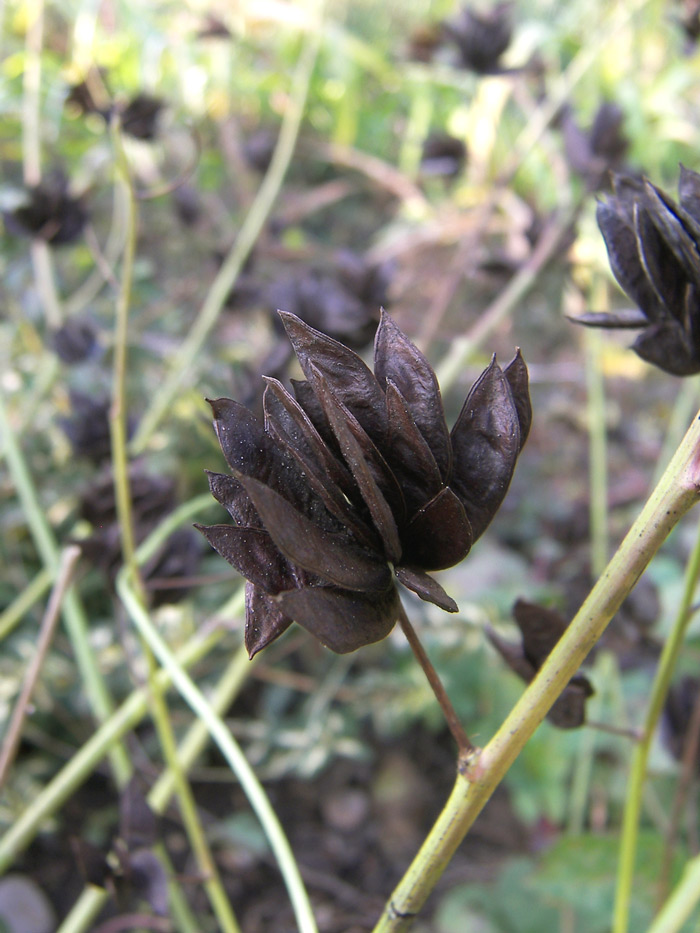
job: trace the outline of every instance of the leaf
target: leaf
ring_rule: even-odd
[[[536,674],[536,667],[525,656],[522,644],[517,644],[502,638],[490,625],[486,625],[484,631],[492,645],[511,669],[524,681],[528,684]]]
[[[649,319],[644,312],[636,308],[620,309],[613,312],[586,312],[569,318],[573,323],[596,327],[611,329],[639,329],[649,325]]]
[[[674,316],[677,320],[682,317],[684,297],[688,284],[682,268],[674,255],[658,232],[648,212],[635,206],[634,217],[639,256],[648,282],[653,291],[660,308],[667,313],[663,316]]]
[[[646,181],[645,190],[649,205],[649,213],[654,224],[672,251],[688,277],[696,286],[700,286],[700,225],[660,189]]]
[[[436,580],[420,569],[404,566],[394,568],[397,579],[405,586],[425,601],[431,602],[445,611],[452,612],[458,612],[458,607],[456,603]]]
[[[472,528],[473,540],[477,540],[492,519],[506,494],[520,447],[520,432],[518,415],[508,382],[494,359],[472,387],[451,434],[453,453],[453,466],[450,485],[462,503]]]
[[[268,434],[279,443],[285,446],[290,454],[296,459],[304,474],[309,485],[332,515],[344,526],[348,528],[356,539],[368,547],[376,547],[378,543],[377,535],[360,519],[350,500],[358,494],[351,474],[340,460],[331,453],[302,408],[277,380],[266,379],[267,384],[263,400]]]
[[[245,625],[245,646],[251,660],[259,650],[262,650],[287,630],[293,620],[284,614],[272,597],[247,580],[245,592],[246,618]]]
[[[526,601],[522,599],[518,599],[513,608],[513,616],[522,636],[524,654],[536,670],[540,667],[567,629],[567,623],[558,611]]]
[[[617,208],[617,199],[611,199],[610,203],[598,202],[596,214],[598,225],[604,238],[613,275],[623,290],[639,307],[649,320],[657,320],[661,313],[657,298],[646,277],[639,254],[637,240],[633,227],[624,220]],[[588,324],[584,315],[576,319]]]
[[[409,515],[437,494],[443,486],[443,479],[434,457],[423,435],[419,430],[400,391],[390,379],[387,383],[386,402],[388,421],[387,453],[390,459],[391,467],[403,493]]]
[[[472,529],[463,505],[455,493],[449,488],[444,488],[435,497],[416,513],[407,527],[402,538],[404,549],[403,560],[409,564],[419,566],[427,571],[445,569],[459,563],[468,553],[472,544]]]
[[[263,427],[253,413],[240,403],[228,398],[220,398],[215,400],[208,400],[214,414],[214,425],[221,448],[229,465],[237,476],[253,476],[281,491],[288,485],[290,465],[280,449],[265,432]]]
[[[279,549],[293,563],[319,576],[328,582],[345,588],[361,591],[381,591],[387,589],[391,577],[388,565],[376,554],[353,543],[349,535],[345,533],[330,533],[320,528],[286,501],[283,497],[260,482],[251,478],[245,478],[243,482],[256,507],[266,529]]]
[[[208,478],[210,490],[215,499],[226,508],[230,515],[237,524],[248,526],[260,526],[259,517],[247,494],[241,482],[231,475],[206,471]]]
[[[532,409],[529,392],[529,376],[527,367],[518,348],[514,357],[503,371],[511,389],[520,427],[520,449],[521,451],[529,435],[532,419]]]
[[[374,375],[358,355],[337,341],[310,327],[293,314],[279,311],[279,313],[306,378],[314,385],[314,370],[321,373],[335,394],[352,414],[375,443],[382,443],[386,435],[386,420],[383,393]]]
[[[700,356],[691,344],[688,336],[678,323],[670,319],[651,326],[636,338],[632,347],[642,359],[657,366],[666,372],[678,376],[687,376],[700,372]]]
[[[287,560],[280,552],[268,531],[261,528],[224,525],[203,526],[196,523],[195,528],[201,532],[214,549],[232,565],[241,575],[269,593],[275,593],[294,585],[294,576]]]
[[[383,388],[390,382],[394,384],[402,396],[417,427],[424,438],[440,470],[444,482],[449,477],[451,458],[451,449],[440,390],[435,373],[425,357],[400,329],[386,312],[382,311],[380,323],[375,339],[374,364],[376,379]]]
[[[325,587],[307,587],[280,594],[277,598],[282,610],[305,628],[324,645],[337,653],[344,654],[388,637],[398,618],[399,600],[396,589],[393,585],[386,593],[369,597],[340,589]]]
[[[700,175],[680,164],[680,169],[679,188],[678,186],[680,204],[687,213],[692,216],[695,221],[700,223]]]
[[[401,544],[394,514],[398,510],[403,513],[403,497],[394,476],[375,445],[350,412],[335,395],[324,378],[312,365],[310,369],[316,382],[316,391],[336,437],[343,456],[351,471],[363,500],[369,511],[374,525],[382,539],[387,560],[396,563],[401,556]]]

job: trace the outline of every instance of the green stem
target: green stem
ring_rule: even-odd
[[[584,333],[584,340],[586,352],[586,377],[588,400],[589,472],[590,500],[589,511],[590,519],[591,569],[593,578],[599,577],[606,565],[608,556],[607,447],[605,415],[605,389],[601,363],[601,349],[602,343],[600,331],[587,328]],[[593,307],[599,307],[598,303],[594,302]]]
[[[5,406],[2,391],[0,387],[0,435],[3,439],[5,456],[35,545],[45,567],[55,574],[59,567],[60,552],[46,517],[45,512],[17,441]],[[71,587],[67,592],[62,607],[62,614],[83,683],[96,718],[101,722],[109,718],[113,710],[113,703],[88,638],[89,627],[85,612],[75,587]],[[111,751],[111,761],[118,783],[125,783],[130,773],[130,763],[124,747],[118,746]]]
[[[140,722],[149,710],[150,692],[146,686],[134,691],[114,713],[81,747],[54,778],[36,795],[31,804],[15,821],[0,840],[0,874],[6,871],[19,854],[29,845],[46,819],[57,812],[65,802],[89,776],[122,738]],[[223,637],[223,631],[218,629],[205,638],[195,638],[178,653],[177,660],[182,667],[189,667],[208,654]],[[165,670],[158,670],[157,683],[163,687],[171,682],[171,675]]]
[[[26,35],[26,52],[23,75],[22,131],[23,178],[25,185],[29,187],[37,185],[41,178],[40,98],[41,80],[41,55],[43,43],[44,13],[44,0],[35,0],[27,5],[26,12],[29,23]]]
[[[244,681],[257,660],[249,661],[246,649],[243,645],[234,655],[219,682],[211,700],[213,709],[221,716],[228,709],[239,692]],[[61,927],[58,933],[83,933],[91,928],[89,922],[85,923],[82,918],[87,917],[94,918],[109,897],[109,893],[103,889],[87,886]],[[209,732],[205,724],[197,719],[189,729],[177,750],[177,759],[183,772],[188,772],[209,740]],[[150,808],[157,814],[164,813],[175,790],[175,776],[169,767],[161,775],[151,789],[147,798]],[[173,904],[173,900],[182,898],[178,884],[172,884],[170,890],[171,907],[184,916],[188,910],[187,903]],[[156,683],[163,689],[169,681],[161,669],[156,678]],[[199,926],[196,922],[188,927],[186,918],[180,925],[197,933]],[[238,599],[242,609],[243,594],[242,589]],[[235,612],[236,607],[232,606],[230,611]],[[88,912],[94,908],[94,913]]]
[[[36,602],[41,598],[51,585],[53,578],[53,574],[50,569],[44,567],[0,615],[0,640],[4,639],[17,625]]]
[[[320,20],[323,0],[310,0],[311,14],[303,46],[293,78],[287,108],[283,119],[277,144],[267,173],[241,227],[236,240],[212,284],[194,324],[173,359],[169,370],[143,418],[131,445],[134,454],[141,453],[166,413],[172,409],[173,399],[190,370],[218,319],[227,297],[262,230],[279,193],[294,150],[304,110],[314,66],[322,35]]]
[[[306,891],[296,862],[278,818],[268,798],[237,743],[223,721],[183,669],[153,626],[128,583],[126,574],[123,570],[117,578],[117,591],[136,628],[149,645],[163,667],[169,672],[176,687],[185,701],[207,726],[209,732],[238,778],[243,789],[259,819],[267,836],[288,890],[299,928],[304,933],[317,933],[317,929]]]
[[[626,933],[628,927],[630,902],[633,886],[637,841],[647,763],[652,740],[660,717],[692,613],[692,604],[700,573],[700,525],[695,544],[686,567],[683,593],[671,634],[665,642],[656,672],[641,737],[634,751],[625,801],[621,839],[612,933]]]
[[[203,885],[222,933],[241,933],[240,929],[225,891],[200,820],[193,792],[178,756],[178,750],[162,688],[157,684],[156,677],[157,668],[153,659],[149,657],[150,666],[149,685],[152,701],[151,716],[155,724],[168,773],[172,775],[172,780],[185,830],[196,861],[198,871],[203,879]]]
[[[494,737],[463,773],[459,773],[451,795],[419,852],[389,901],[373,933],[394,933],[408,929],[475,819],[515,759],[573,675],[577,670],[676,523],[700,498],[700,412],[696,417],[658,485],[601,577],[547,660]]]
[[[52,256],[48,244],[42,240],[36,239],[31,242],[31,255],[35,281],[47,324],[54,330],[58,329],[62,324],[64,316],[57,293],[55,279]]]
[[[662,909],[649,927],[647,933],[678,933],[689,918],[700,900],[700,856],[697,856],[686,864],[682,878]]]
[[[213,710],[219,715],[223,715],[230,707],[233,701],[240,691],[242,685],[257,662],[257,658],[250,660],[243,644],[233,657],[220,679],[210,701]],[[185,772],[189,771],[209,740],[209,731],[205,723],[197,719],[189,729],[178,747],[177,756],[181,767]],[[164,813],[174,791],[174,777],[168,769],[159,778],[150,790],[148,797],[149,806],[157,813]]]
[[[120,177],[126,218],[126,237],[115,316],[112,399],[109,418],[112,455],[112,465],[116,507],[121,539],[122,553],[124,564],[132,573],[142,595],[143,587],[135,560],[135,544],[127,446],[127,411],[125,383],[127,368],[127,344],[129,313],[137,232],[137,211],[131,178],[117,120],[112,131],[116,165]]]
[[[31,698],[54,635],[60,612],[60,608],[81,552],[77,545],[69,545],[64,552],[51,596],[40,627],[35,647],[24,676],[24,680],[5,731],[0,752],[0,789],[4,784],[21,739],[23,725],[27,716]]]

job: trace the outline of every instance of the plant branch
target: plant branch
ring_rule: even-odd
[[[60,558],[59,549],[39,498],[37,490],[14,432],[0,386],[0,432],[4,445],[4,451],[30,533],[38,553],[45,567],[56,573]],[[88,623],[82,603],[74,586],[66,592],[62,607],[62,613],[81,678],[84,682],[94,715],[101,723],[109,718],[114,708],[112,699],[100,670],[88,637]],[[111,761],[118,783],[126,782],[130,773],[130,764],[124,748],[116,745],[111,752]]]
[[[54,587],[40,628],[35,650],[26,671],[24,681],[18,697],[0,749],[0,789],[4,783],[18,747],[29,703],[41,670],[42,665],[51,643],[59,617],[61,605],[74,572],[76,563],[81,553],[79,547],[71,545],[64,551]]]
[[[692,604],[700,573],[700,525],[695,545],[687,565],[682,598],[671,633],[664,645],[655,675],[641,738],[634,751],[625,800],[612,931],[616,933],[627,933],[629,919],[629,908],[633,884],[639,822],[648,757],[654,733],[659,720],[692,613]]]
[[[0,642],[19,624],[23,617],[51,586],[53,575],[49,568],[44,567],[34,578],[0,614]]]
[[[267,836],[285,882],[301,933],[317,933],[317,928],[307,894],[295,859],[278,818],[265,792],[236,741],[223,721],[185,671],[150,621],[129,584],[126,569],[122,569],[117,579],[117,591],[138,632],[146,641],[164,669],[169,672],[176,688],[190,707],[206,725],[210,734],[239,780]]]
[[[460,762],[465,762],[469,760],[476,750],[467,736],[438,674],[426,653],[416,633],[407,616],[403,605],[401,605],[399,620],[400,625],[414,654],[425,674],[442,710],[450,730],[458,746],[458,757]]]
[[[459,773],[451,795],[419,852],[387,904],[373,933],[397,933],[408,929],[472,824],[519,753],[579,667],[676,523],[700,498],[700,412],[696,417],[659,483],[606,569],[564,634],[499,730],[468,768]]]
[[[51,781],[35,796],[30,805],[15,821],[0,840],[0,874],[7,870],[15,859],[31,842],[46,819],[57,812],[63,804],[88,777],[116,744],[142,720],[149,710],[150,694],[146,686],[135,690],[80,748]],[[210,633],[207,637],[196,637],[184,646],[177,656],[178,663],[184,668],[190,666],[208,654],[224,635],[222,629]],[[159,685],[167,685],[172,681],[168,671],[160,670],[157,675]],[[242,590],[240,594],[242,606]]]

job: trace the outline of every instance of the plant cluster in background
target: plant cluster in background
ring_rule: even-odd
[[[398,591],[472,743],[485,746],[544,662],[636,517],[698,408],[700,249],[697,8],[673,0],[597,3],[315,2],[167,5],[10,0],[0,11],[0,495],[0,830],[0,928],[33,911],[46,931],[133,929],[351,932],[371,930],[451,790],[455,750],[430,687],[397,629]],[[413,928],[422,931],[642,930],[647,929],[699,844],[696,813],[700,650],[693,606],[696,533],[682,521],[502,782]],[[649,729],[648,700],[660,669],[672,683],[659,729]],[[638,867],[631,898],[617,881],[621,834]],[[641,814],[637,839],[627,834],[636,800]],[[530,423],[523,359],[527,360],[534,417]],[[644,793],[627,781],[648,772]],[[194,523],[235,570],[209,548]]]

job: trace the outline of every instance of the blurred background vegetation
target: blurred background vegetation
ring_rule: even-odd
[[[644,174],[673,196],[680,163],[700,171],[700,12],[693,0],[517,1],[479,10],[513,26],[509,43],[480,74],[464,56],[464,10],[453,2],[187,2],[6,0],[0,6],[0,207],[4,222],[0,260],[0,635],[0,718],[8,722],[36,642],[60,547],[77,540],[82,548],[74,591],[85,630],[59,626],[45,656],[12,767],[0,792],[0,822],[9,829],[93,734],[98,718],[78,655],[86,644],[112,704],[120,704],[148,679],[146,657],[113,587],[122,558],[108,417],[115,395],[115,350],[125,350],[124,390],[136,540],[208,490],[204,469],[224,469],[204,397],[231,396],[259,408],[263,374],[295,375],[274,310],[292,310],[367,354],[382,303],[426,353],[441,377],[450,424],[493,351],[505,363],[519,345],[530,368],[535,422],[505,505],[464,564],[440,575],[461,611],[454,617],[410,598],[406,604],[473,740],[485,743],[523,690],[483,635],[486,624],[515,641],[511,609],[517,597],[545,604],[570,618],[629,526],[698,406],[699,386],[650,369],[628,350],[625,332],[591,336],[567,317],[626,303],[612,281],[594,210],[612,169]],[[323,931],[369,930],[438,811],[453,781],[453,750],[432,695],[400,634],[349,657],[334,657],[294,628],[254,664],[225,718],[266,787],[291,842]],[[695,533],[693,515],[677,529],[589,660],[588,721],[614,726],[620,734],[542,724],[456,857],[416,930],[437,931],[605,933],[610,927],[620,821],[633,740],[624,731],[639,727],[660,646],[672,623]],[[174,652],[199,633],[225,629],[192,674],[203,689],[215,685],[241,641],[241,613],[222,615],[238,577],[188,529],[193,521],[223,521],[216,503],[200,500],[143,569],[152,620]],[[700,628],[692,622],[678,675],[678,709],[653,747],[630,928],[644,930],[682,862],[698,847],[696,768],[678,763],[695,698]],[[291,910],[265,838],[226,762],[210,748],[188,772],[204,827],[242,931],[292,930]],[[82,893],[80,841],[105,854],[117,829],[121,779],[102,760],[14,861],[13,876],[28,883],[22,905],[42,904],[55,930]],[[203,932],[219,928],[205,899],[176,806],[166,810],[160,834]],[[126,739],[130,760],[148,790],[164,768],[156,728],[147,716]],[[136,193],[136,235],[125,345],[114,320],[128,274],[131,201],[123,166]],[[153,913],[153,895],[110,898],[93,930],[130,910]],[[173,693],[168,712],[178,737],[191,723],[191,713]],[[0,881],[0,929],[29,933],[14,922]]]

